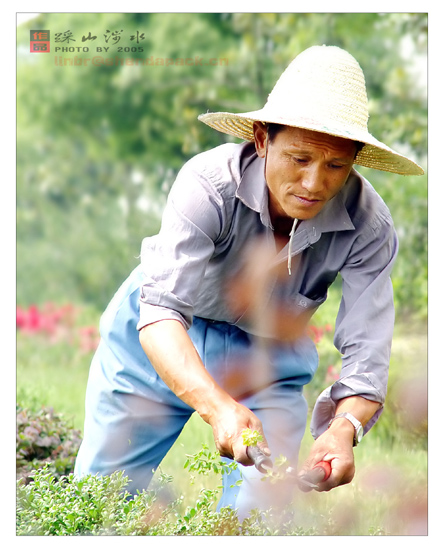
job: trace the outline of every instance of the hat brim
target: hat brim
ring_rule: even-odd
[[[218,131],[234,136],[247,141],[254,141],[253,126],[255,121],[267,123],[273,123],[315,131],[364,143],[364,147],[358,153],[355,160],[355,164],[374,169],[405,175],[423,175],[424,171],[417,163],[393,150],[366,131],[358,131],[354,128],[349,130],[322,123],[307,119],[289,120],[271,115],[264,109],[238,114],[225,112],[208,113],[199,115],[198,120]]]

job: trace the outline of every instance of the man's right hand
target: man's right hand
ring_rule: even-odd
[[[262,436],[264,440],[257,444],[267,457],[271,454],[263,431],[262,424],[253,412],[230,398],[232,403],[228,402],[223,406],[215,408],[208,418],[204,418],[212,427],[216,447],[221,456],[233,459],[243,465],[247,466],[253,464],[253,462],[246,452],[246,446],[243,441],[242,433],[246,428],[259,432]]]

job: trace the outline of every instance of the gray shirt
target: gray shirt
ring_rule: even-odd
[[[397,252],[398,242],[389,210],[369,182],[353,169],[344,187],[314,219],[302,220],[290,242],[280,252],[275,248],[270,267],[285,264],[291,256],[292,270],[286,277],[270,275],[266,300],[290,308],[313,311],[325,301],[329,287],[339,272],[343,280],[342,297],[336,321],[334,342],[342,357],[341,378],[322,393],[313,411],[312,432],[315,438],[326,429],[329,421],[334,416],[337,400],[356,394],[383,404],[386,394],[390,353],[394,321],[394,309],[390,274]],[[248,310],[234,313],[223,291],[228,281],[233,281],[243,266],[243,262],[259,239],[269,247],[276,247],[268,207],[268,191],[264,177],[264,160],[258,157],[252,143],[223,145],[195,156],[183,166],[171,190],[163,216],[159,234],[143,240],[140,263],[146,275],[141,289],[139,329],[148,324],[165,319],[176,319],[189,329],[194,316],[232,323],[252,333],[259,331],[257,325],[252,324]],[[367,432],[379,416],[381,409],[365,427]],[[263,268],[258,257],[258,270]]]

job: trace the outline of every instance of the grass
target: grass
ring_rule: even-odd
[[[352,483],[327,493],[296,493],[293,507],[298,523],[307,531],[315,528],[322,535],[405,535],[424,534],[427,524],[427,426],[417,425],[417,431],[410,435],[404,414],[411,404],[402,401],[404,393],[400,392],[400,382],[411,379],[413,384],[424,378],[427,367],[427,339],[425,327],[420,325],[413,327],[397,326],[393,345],[388,402],[384,415],[355,451],[357,470]],[[50,406],[70,419],[74,427],[82,430],[84,417],[84,397],[92,352],[85,352],[65,341],[55,342],[50,346],[44,336],[19,333],[17,339],[17,400],[25,407],[38,408],[42,405]],[[204,443],[214,450],[211,428],[194,414],[161,465],[160,471],[173,477],[170,487],[172,497],[183,495],[183,509],[195,502],[202,488],[215,489],[221,482],[216,474],[192,478],[183,468],[187,454],[198,453]],[[302,443],[301,460],[308,453],[312,440],[308,429]],[[314,380],[313,385],[322,387],[323,380]],[[419,398],[415,385],[415,402]]]
[[[17,392],[17,401],[28,407],[33,408],[44,405],[53,407],[55,411],[63,413],[72,423],[75,428],[83,430],[84,416],[84,400],[88,374],[92,353],[81,353],[77,348],[70,346],[63,342],[57,343],[48,347],[48,343],[40,337],[25,336],[19,335],[17,345],[17,374],[16,378]]]

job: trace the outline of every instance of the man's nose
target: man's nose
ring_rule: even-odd
[[[303,176],[302,183],[303,188],[312,193],[318,192],[322,190],[324,186],[324,181],[322,171],[319,167],[313,166],[305,168]]]

